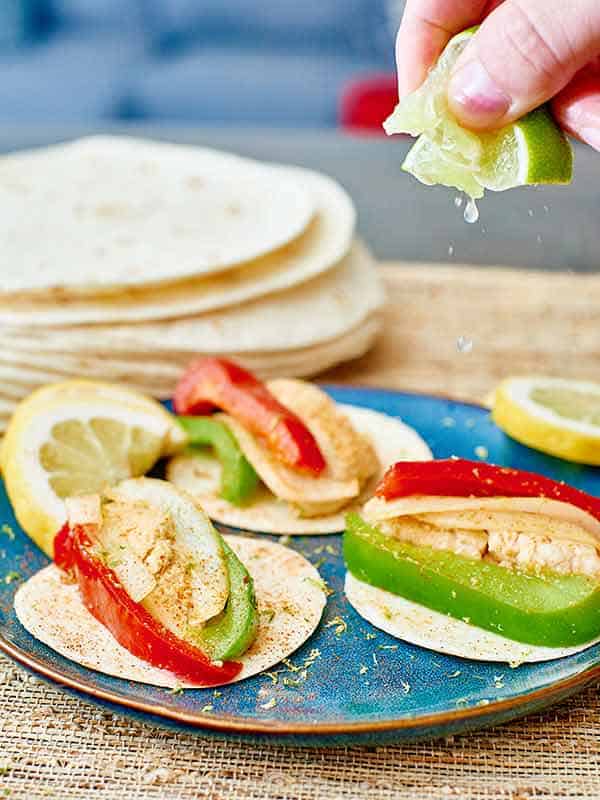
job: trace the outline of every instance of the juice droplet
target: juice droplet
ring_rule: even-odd
[[[461,207],[463,202],[463,198],[459,196],[456,196],[454,199],[454,203],[457,208],[459,208]]]
[[[449,245],[448,250],[448,254],[449,256],[453,256],[454,252],[454,247],[453,245]]]
[[[472,224],[477,222],[479,218],[479,212],[474,199],[470,198],[467,203],[464,210],[464,219],[466,223]]]
[[[456,346],[458,351],[462,353],[467,353],[472,351],[473,347],[473,341],[465,336],[459,336],[456,341]]]

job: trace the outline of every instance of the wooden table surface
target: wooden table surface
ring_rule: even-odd
[[[384,331],[376,347],[362,359],[332,370],[324,378],[328,380],[450,395],[460,399],[482,400],[504,376],[522,374],[541,374],[600,380],[600,275],[536,272],[499,268],[448,267],[439,265],[386,263],[382,268],[388,290],[388,303],[384,315]]]
[[[212,741],[138,723],[98,708],[29,676],[0,656],[0,792],[11,798],[77,800],[93,796],[97,800],[226,800],[447,800],[597,800],[600,796],[600,704],[597,687],[592,687],[554,709],[489,731],[437,742],[407,744],[387,748],[307,751]],[[599,379],[600,331],[600,276],[587,276],[392,264],[382,267],[390,291],[384,333],[376,349],[360,361],[331,371],[325,379],[449,394],[468,399],[482,399],[501,378],[509,374],[534,372]],[[473,345],[457,349],[457,339]]]

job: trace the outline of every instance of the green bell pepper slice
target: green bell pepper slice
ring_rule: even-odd
[[[434,610],[522,643],[552,647],[570,647],[586,643],[600,636],[600,584],[590,577],[579,575],[561,575],[549,572],[541,573],[516,572],[491,562],[474,560],[451,552],[410,544],[382,534],[378,529],[367,524],[357,513],[348,514],[343,546],[344,556],[348,570],[358,579]]]
[[[210,417],[191,417],[179,416],[178,421],[188,435],[190,446],[195,447],[201,446],[213,448],[222,468],[220,492],[220,496],[232,504],[238,506],[242,506],[251,500],[255,493],[259,483],[259,477],[242,452],[234,436],[226,425],[221,422]]]
[[[218,660],[225,661],[239,657],[248,649],[256,637],[258,629],[259,619],[253,581],[247,570],[226,542],[222,541],[222,545],[230,581],[230,594],[224,610],[218,617],[210,621],[199,630],[191,632],[192,641],[214,661]]]

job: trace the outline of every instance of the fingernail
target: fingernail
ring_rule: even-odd
[[[511,100],[492,80],[482,63],[477,59],[473,59],[464,64],[452,77],[449,85],[448,94],[452,109],[460,119],[476,127],[485,127],[501,119],[510,108]]]
[[[580,130],[579,135],[581,139],[596,150],[600,151],[600,128],[584,128]]]

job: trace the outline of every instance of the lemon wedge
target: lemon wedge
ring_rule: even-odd
[[[73,380],[46,386],[34,392],[20,403],[10,420],[0,451],[0,464],[8,495],[20,524],[25,531],[47,554],[52,555],[54,537],[66,519],[65,501],[67,497],[99,492],[127,478],[141,476],[150,470],[161,457],[173,454],[186,444],[186,436],[172,415],[159,403],[136,392],[113,384],[79,380]]]
[[[521,443],[540,451],[574,462],[592,465],[600,465],[600,384],[590,382],[544,377],[521,377],[506,379],[495,391],[492,406],[492,418],[503,431]]]

